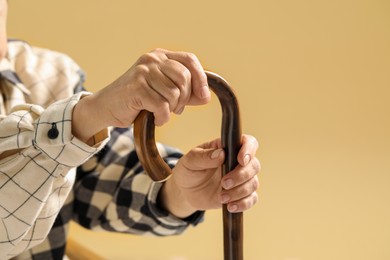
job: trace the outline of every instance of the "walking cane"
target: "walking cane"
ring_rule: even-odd
[[[232,170],[238,165],[237,156],[241,146],[241,127],[238,102],[232,89],[226,81],[218,75],[210,72],[206,72],[209,86],[219,99],[222,110],[222,128],[221,135],[222,147],[226,154],[224,163],[222,167],[222,175],[224,175]],[[155,131],[154,118],[152,112],[142,111],[134,122],[134,135],[137,154],[141,163],[148,174],[153,180],[161,182],[166,180],[171,174],[171,169],[163,160],[159,154],[156,145],[154,131]],[[243,260],[243,213],[231,213],[227,210],[227,206],[223,204],[223,219],[224,245],[224,260]]]

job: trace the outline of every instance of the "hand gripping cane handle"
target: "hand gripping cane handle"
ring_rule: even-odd
[[[231,87],[223,78],[216,74],[211,72],[206,72],[208,82],[209,86],[219,99],[222,110],[222,122],[221,135],[222,147],[225,152],[225,161],[222,167],[222,176],[231,171],[238,165],[237,156],[241,146],[241,127],[239,109],[238,103],[235,95]],[[163,160],[159,154],[156,145],[154,131],[155,133],[154,117],[152,113],[147,111],[141,111],[134,123],[134,134],[136,150],[139,159],[148,175],[155,181],[161,182],[167,180],[172,173],[170,168]],[[223,209],[224,255],[224,260],[243,260],[243,213],[230,213],[224,204]]]

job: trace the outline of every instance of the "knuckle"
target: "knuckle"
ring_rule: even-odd
[[[179,89],[183,90],[191,85],[191,73],[189,69],[183,66],[178,70],[178,71],[176,74],[176,79],[175,83]]]
[[[259,143],[256,137],[255,137],[251,135],[245,135],[245,137],[248,143],[250,144],[257,149],[259,147]]]
[[[196,148],[191,151],[192,158],[194,159],[194,162],[201,162],[207,160],[208,153],[204,150],[198,149],[200,148]]]
[[[177,88],[173,89],[171,92],[172,98],[175,104],[176,102],[177,104],[177,102],[179,99],[181,95],[181,93],[179,89]]]
[[[160,113],[170,113],[168,112],[169,110],[169,105],[167,101],[166,101],[162,98],[160,98],[159,102],[156,102],[156,106],[155,104],[157,110],[160,111],[162,112]]]
[[[184,84],[189,84],[187,83],[191,82],[191,73],[189,69],[185,67],[184,67],[181,73],[182,79]]]
[[[186,169],[195,170],[202,170],[203,168],[202,164],[200,163],[204,161],[204,155],[201,150],[198,149],[200,148],[193,148],[184,156],[182,157],[182,161],[183,165]]]
[[[240,192],[243,197],[249,196],[254,193],[256,193],[256,189],[257,190],[259,185],[257,179],[253,178],[255,179],[250,180],[250,181],[243,185],[242,190],[241,192]]]
[[[160,48],[156,48],[152,50],[151,53],[163,53],[167,50]]]
[[[259,146],[259,143],[257,138],[253,136],[250,137],[252,137],[252,141],[256,148],[256,150]]]
[[[261,169],[261,165],[259,161],[255,156],[252,160],[252,163],[251,163],[253,171],[257,173],[259,173]]]
[[[243,137],[244,142],[246,142],[254,147],[256,148],[254,149],[257,149],[259,145],[259,143],[256,137],[255,137],[251,135],[244,134]]]
[[[254,206],[258,201],[259,200],[258,195],[257,193],[254,193],[252,197],[252,204],[251,202],[252,205],[250,206]]]
[[[140,76],[144,76],[150,72],[150,68],[147,66],[143,64],[138,64],[138,65],[134,67],[134,71],[136,75]]]
[[[254,193],[257,189],[258,189],[259,185],[258,179],[256,178],[255,178],[252,184],[252,189]]]
[[[198,62],[198,59],[196,55],[192,53],[185,53],[185,59],[186,59],[192,64],[194,64]]]
[[[253,191],[253,184],[248,184],[250,185],[246,185],[244,189],[243,194],[245,196],[247,196],[253,193],[254,189]]]
[[[169,93],[167,97],[171,110],[174,110],[178,103],[178,101],[180,97],[180,90],[176,88],[170,91],[169,92]]]
[[[157,52],[148,52],[150,53],[143,54],[139,59],[139,63],[148,64],[153,63],[158,61],[158,57]]]
[[[185,80],[180,80],[177,84],[178,89],[180,89],[182,91],[191,92],[188,89],[190,86],[189,82],[188,82]]]
[[[249,209],[255,205],[257,203],[258,199],[257,193],[254,193],[254,194],[249,197],[248,197],[242,202],[242,206],[243,210],[245,210]]]
[[[257,146],[258,145],[258,141],[257,138],[251,135],[248,136],[250,142],[254,145]]]

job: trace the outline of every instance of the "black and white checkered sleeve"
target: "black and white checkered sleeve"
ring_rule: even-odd
[[[178,234],[182,232],[190,225],[197,225],[203,218],[203,212],[198,212],[184,220],[176,218],[160,208],[155,201],[162,184],[153,182],[143,170],[135,151],[132,129],[115,129],[111,130],[111,139],[104,149],[79,168],[75,188],[75,199],[74,204],[75,220],[85,227],[91,229],[140,234],[149,234],[161,236]],[[182,155],[178,150],[165,146],[159,145],[160,154],[172,168]]]

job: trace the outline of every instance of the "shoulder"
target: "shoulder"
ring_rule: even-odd
[[[18,40],[9,40],[8,45],[7,59],[13,64],[16,70],[20,69],[21,67],[26,66],[38,69],[43,63],[46,67],[49,63],[53,67],[60,69],[65,69],[80,70],[80,68],[76,62],[66,54],[49,49],[31,46],[31,45],[24,41]]]
[[[32,102],[45,106],[56,100],[66,98],[72,95],[77,87],[81,85],[84,81],[85,77],[83,72],[75,61],[66,54],[48,49],[38,47],[34,47],[23,41],[17,40],[9,40],[8,45],[7,58],[11,68],[16,74],[27,89],[31,91],[30,98]]]

